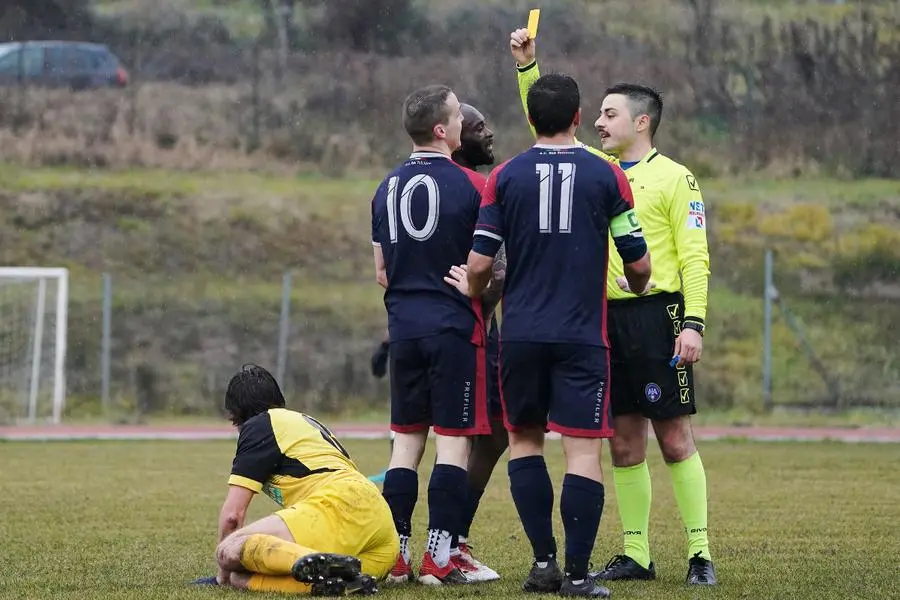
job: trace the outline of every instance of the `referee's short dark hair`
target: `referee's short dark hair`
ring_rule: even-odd
[[[527,93],[527,103],[528,113],[537,135],[542,136],[551,136],[567,131],[571,126],[580,107],[580,93],[577,83],[572,77],[561,74],[546,74],[536,80]]]
[[[661,121],[663,106],[663,101],[659,92],[648,86],[629,83],[620,83],[606,89],[606,95],[617,94],[623,95],[628,98],[632,119],[642,114],[647,114],[650,119],[650,135],[654,137]]]

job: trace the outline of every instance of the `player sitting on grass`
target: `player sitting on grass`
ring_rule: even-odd
[[[306,593],[331,596],[352,593],[370,594],[377,591],[376,580],[386,576],[395,562],[401,548],[391,513],[378,488],[359,472],[347,452],[326,427],[308,415],[285,409],[285,400],[275,378],[264,368],[250,365],[233,376],[226,390],[225,407],[228,417],[240,430],[229,483],[229,490],[219,517],[219,544],[215,553],[219,569],[216,583],[254,591]],[[243,521],[252,498],[261,490],[283,509],[245,527]]]

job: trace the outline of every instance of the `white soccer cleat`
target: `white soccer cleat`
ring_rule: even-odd
[[[460,542],[458,548],[460,553],[453,556],[454,561],[460,569],[471,582],[487,582],[499,580],[500,576],[497,572],[479,561],[474,557],[468,544]]]

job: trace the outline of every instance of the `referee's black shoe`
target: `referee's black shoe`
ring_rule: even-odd
[[[697,551],[689,560],[689,566],[686,578],[686,583],[690,585],[707,585],[711,586],[717,584],[717,579],[714,567],[712,561],[704,558]]]
[[[595,573],[591,573],[590,577],[601,580],[611,581],[620,580],[652,580],[656,579],[655,566],[653,562],[649,563],[649,568],[645,568],[625,554],[613,556],[602,571]]]

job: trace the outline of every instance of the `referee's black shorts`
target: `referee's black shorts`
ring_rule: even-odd
[[[625,300],[612,300],[608,302],[608,334],[611,350],[610,360],[611,372],[611,409],[613,416],[638,413],[652,420],[663,420],[696,413],[693,374],[691,366],[677,368],[670,366],[676,338],[680,332],[684,313],[683,296],[679,293],[659,293],[653,295]]]

